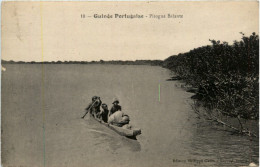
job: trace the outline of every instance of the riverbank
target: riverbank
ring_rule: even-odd
[[[212,45],[205,46],[194,49],[189,52],[170,57],[165,60],[163,66],[164,67],[169,69],[175,73],[175,76],[171,80],[183,80],[190,91],[195,93],[194,99],[200,102],[201,105],[208,110],[220,112],[221,114],[239,119],[242,118],[248,120],[259,120],[259,110],[258,106],[259,102],[259,94],[258,83],[259,77],[258,70],[259,40],[258,36],[254,33],[251,36],[247,37],[243,35],[241,41],[236,41],[231,45],[225,42],[221,43],[220,41],[211,40]]]
[[[243,36],[241,42],[235,42],[232,46],[224,42],[222,43],[212,40],[212,46],[207,46],[194,49],[189,52],[170,57],[164,61],[163,67],[170,69],[173,75],[168,81],[180,81],[174,85],[183,89],[188,92],[195,93],[191,97],[195,103],[191,104],[198,117],[206,120],[214,122],[238,134],[244,134],[253,137],[259,137],[258,128],[259,114],[258,103],[259,95],[258,82],[259,78],[258,71],[259,40],[257,35],[253,33],[250,37]],[[245,63],[244,59],[249,59]]]

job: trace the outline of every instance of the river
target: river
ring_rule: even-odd
[[[171,71],[157,66],[113,65],[95,65],[51,64],[47,65],[31,64],[10,64],[3,66],[7,69],[2,74],[2,85],[1,89],[2,101],[2,165],[7,166],[39,166],[54,167],[69,166],[88,167],[115,166],[126,167],[130,166],[143,167],[196,166],[232,166],[247,165],[251,162],[258,163],[259,148],[258,139],[233,134],[219,127],[199,119],[190,106],[192,94],[173,85],[179,81],[167,81],[171,76]],[[84,114],[84,109],[94,95],[100,96],[102,101],[110,107],[114,97],[118,98],[124,112],[130,116],[130,123],[142,129],[142,134],[133,140],[120,136],[109,129],[88,118],[83,119],[79,118]],[[258,132],[258,123],[251,124]]]

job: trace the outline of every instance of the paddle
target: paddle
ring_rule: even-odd
[[[92,107],[93,107],[96,102],[99,98],[97,98],[92,104],[86,112],[81,118],[84,119],[84,118]]]

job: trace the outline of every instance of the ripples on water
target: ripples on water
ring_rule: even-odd
[[[95,65],[44,65],[44,76],[41,65],[6,65],[7,71],[3,72],[2,77],[2,159],[4,165],[42,166],[44,156],[43,147],[45,143],[45,156],[46,166],[168,166],[230,166],[247,165],[252,161],[258,163],[258,139],[254,139],[244,136],[235,135],[216,126],[199,120],[189,104],[191,94],[184,91],[174,86],[175,81],[166,81],[170,76],[170,71],[161,67],[147,66]],[[130,115],[131,123],[142,129],[142,135],[138,136],[138,140],[133,140],[120,136],[109,129],[92,120],[79,118],[84,114],[84,109],[94,95],[101,96],[103,102],[107,103],[110,108],[114,97],[119,98],[123,111]],[[160,102],[158,87],[159,83],[161,87]],[[43,123],[45,127],[45,141],[43,134]],[[42,76],[45,80],[42,85]],[[257,123],[252,125],[257,127]]]

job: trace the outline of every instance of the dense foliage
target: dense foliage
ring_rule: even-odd
[[[248,37],[241,33],[242,37],[241,41],[235,41],[231,46],[226,42],[211,40],[212,45],[200,47],[192,50],[190,52],[167,58],[164,62],[164,66],[172,70],[182,79],[186,81],[186,83],[191,85],[197,89],[196,97],[201,101],[203,105],[209,109],[215,109],[220,112],[234,117],[253,118],[258,118],[259,114],[258,103],[259,105],[259,93],[258,84],[259,76],[258,72],[259,62],[258,58],[259,52],[259,36],[254,33]]]

